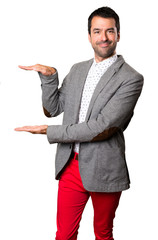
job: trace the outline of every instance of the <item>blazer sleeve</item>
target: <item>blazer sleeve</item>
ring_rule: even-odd
[[[58,125],[48,126],[47,132],[47,136],[49,143],[58,143],[63,142],[67,143],[76,142],[86,142],[101,141],[105,140],[111,136],[117,131],[121,129],[123,131],[132,117],[134,108],[139,97],[142,89],[143,83],[143,76],[139,74],[133,79],[127,80],[129,81],[124,81],[120,87],[117,91],[109,101],[103,108],[96,118],[97,119],[90,119],[84,122],[79,124],[63,125]]]
[[[64,111],[65,99],[65,94],[67,85],[69,81],[68,74],[65,78],[63,82],[61,87],[59,89],[59,84],[58,73],[56,70],[56,73],[50,76],[45,76],[40,73],[39,74],[40,80],[41,78],[42,97],[42,102],[44,110],[46,116],[50,117],[54,117],[59,115],[60,114]]]

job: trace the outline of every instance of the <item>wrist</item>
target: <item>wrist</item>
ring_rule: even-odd
[[[55,68],[51,68],[50,71],[51,71],[51,75],[54,75],[56,73],[56,69]]]
[[[44,125],[44,128],[42,132],[43,134],[47,134],[47,131],[48,125]]]

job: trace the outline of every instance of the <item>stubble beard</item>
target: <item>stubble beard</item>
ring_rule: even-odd
[[[114,44],[107,47],[102,47],[104,48],[99,47],[99,44],[102,42],[100,42],[95,45],[97,46],[93,46],[94,52],[95,52],[95,56],[98,57],[103,60],[108,58],[114,55],[115,53],[116,48],[117,44],[117,42],[114,43]],[[111,44],[111,42],[108,43]]]

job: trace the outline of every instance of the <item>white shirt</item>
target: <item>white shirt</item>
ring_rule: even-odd
[[[107,70],[117,59],[117,54],[113,55],[113,56],[98,63],[97,63],[94,58],[94,61],[88,73],[85,83],[82,95],[81,103],[79,113],[79,118],[78,123],[81,123],[85,121],[86,116],[91,99],[95,89],[99,81],[102,76]],[[79,143],[76,143],[74,147],[74,151],[78,153],[79,153]]]

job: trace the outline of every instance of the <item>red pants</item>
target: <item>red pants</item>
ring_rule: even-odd
[[[117,208],[121,194],[121,192],[111,193],[105,193],[89,192],[84,189],[81,179],[79,171],[78,162],[74,157],[70,162],[62,174],[59,182],[58,197],[57,220],[57,225],[56,240],[76,240],[78,232],[79,225],[84,208],[90,196],[93,204],[94,212],[94,229],[96,240],[113,240],[113,236],[112,232],[113,226],[113,220],[115,216],[115,212]]]

